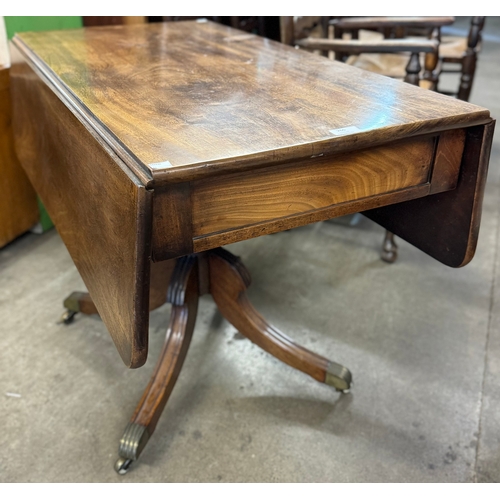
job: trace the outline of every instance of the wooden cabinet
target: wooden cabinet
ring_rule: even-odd
[[[9,67],[0,67],[0,248],[4,246],[36,224],[39,218],[39,211],[35,192],[20,165],[14,150],[9,82]]]

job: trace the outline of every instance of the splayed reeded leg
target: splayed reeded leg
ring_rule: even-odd
[[[335,387],[339,391],[348,392],[352,382],[352,377],[350,371],[342,365],[331,361],[297,344],[291,339],[277,329],[270,325],[266,321],[253,307],[246,294],[246,290],[250,283],[250,275],[240,259],[224,249],[220,248],[210,252],[209,256],[210,292],[223,316],[244,335],[257,345],[283,362],[309,375],[319,381]]]
[[[125,474],[133,461],[137,460],[153,432],[169,397],[174,387],[186,356],[193,332],[197,313],[199,293],[198,278],[198,259],[196,255],[179,258],[173,273],[167,293],[167,302],[172,304],[171,315],[164,346],[150,381],[132,417],[125,430],[119,446],[119,458],[115,465],[115,470],[121,474]]]

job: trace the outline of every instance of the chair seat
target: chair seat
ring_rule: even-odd
[[[427,80],[421,79],[419,82],[419,86],[427,90],[434,90],[434,82]]]
[[[365,70],[394,78],[403,79],[406,73],[405,69],[410,58],[404,54],[376,54],[364,53],[359,55],[352,55],[347,59],[346,63]]]
[[[409,54],[403,53],[363,53],[359,55],[353,55],[348,58],[346,63],[362,69],[402,80],[406,74],[406,69],[409,59]],[[368,30],[359,30],[358,38],[362,41],[379,41],[384,39],[383,34]],[[421,64],[424,65],[424,58],[421,58]]]
[[[346,61],[346,63],[364,70],[377,73],[382,75],[401,80],[405,78],[407,65],[409,60],[409,55],[404,53],[387,54],[369,53],[362,53],[362,54],[350,56]],[[383,34],[367,30],[359,30],[359,39],[362,41],[369,41],[384,40]],[[431,90],[433,83],[427,80],[420,80],[419,86]],[[424,66],[424,56],[421,59],[421,65]]]
[[[463,56],[467,49],[467,37],[443,36],[439,48],[439,54],[440,58],[445,59],[454,59],[461,60]]]

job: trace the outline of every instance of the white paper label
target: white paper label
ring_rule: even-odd
[[[164,161],[164,162],[149,164],[149,167],[156,169],[171,167],[173,165],[168,161]]]
[[[354,126],[349,126],[343,128],[333,129],[329,130],[330,133],[337,136],[346,135],[353,133],[359,132],[361,131],[358,127]]]

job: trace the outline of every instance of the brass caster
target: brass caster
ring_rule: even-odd
[[[146,427],[135,423],[128,423],[119,444],[119,458],[115,464],[114,468],[117,473],[122,475],[126,473],[133,461],[137,460],[148,441],[150,436]]]
[[[123,475],[127,473],[129,468],[133,461],[133,460],[120,457],[116,462],[114,466],[115,471],[119,474]]]
[[[68,325],[72,323],[77,312],[70,310],[66,310],[62,315],[57,323],[60,324],[64,324]]]
[[[397,260],[398,254],[398,247],[395,241],[395,235],[387,230],[386,232],[382,248],[381,257],[382,260],[387,263],[393,263]]]
[[[350,389],[353,384],[352,379],[352,375],[350,371],[345,367],[339,364],[334,362],[330,362],[327,370],[326,377],[324,383],[328,385],[333,386],[337,391],[346,394],[350,392]]]

